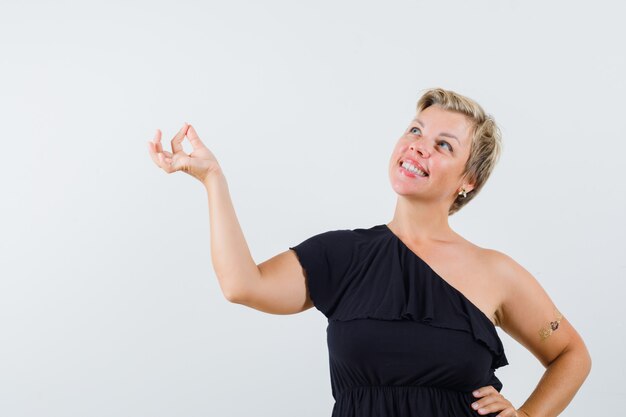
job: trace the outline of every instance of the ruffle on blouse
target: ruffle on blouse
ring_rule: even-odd
[[[356,229],[350,233],[355,233],[357,238],[353,248],[359,256],[351,256],[349,260],[350,264],[341,280],[338,280],[332,292],[321,292],[307,277],[307,286],[313,284],[312,295],[317,296],[316,305],[330,320],[339,320],[344,321],[365,318],[388,320],[410,320],[441,328],[463,331],[471,334],[475,341],[486,347],[492,354],[492,368],[496,369],[508,364],[503,345],[491,320],[475,305],[460,292],[442,278],[384,225],[380,225],[370,229]],[[364,234],[378,232],[374,237],[368,235],[366,240]],[[381,280],[380,276],[388,276],[387,280]]]
[[[474,340],[483,345],[491,351],[493,358],[491,367],[495,369],[508,364],[502,343],[492,322],[484,313],[461,293],[441,278],[429,267],[421,267],[418,262],[407,262],[407,268],[404,272],[404,278],[408,283],[409,288],[406,302],[399,313],[399,318],[422,322],[432,326],[463,331],[472,334]],[[408,279],[412,276],[419,276],[421,279]],[[445,297],[439,297],[438,294],[445,294]],[[415,275],[418,270],[420,275]],[[460,321],[459,316],[464,319]]]

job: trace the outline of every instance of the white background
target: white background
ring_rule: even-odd
[[[477,100],[498,121],[503,133],[503,155],[490,180],[475,200],[449,219],[453,228],[472,242],[507,253],[533,274],[584,339],[593,359],[592,373],[562,416],[620,415],[625,400],[624,247],[626,203],[624,181],[626,67],[624,13],[620,2],[468,1],[332,1],[20,2],[4,0],[0,6],[0,113],[3,151],[0,166],[0,416],[79,416],[329,416],[332,405],[324,317],[317,309],[290,316],[270,315],[225,300],[211,265],[207,196],[200,182],[181,172],[168,175],[151,162],[146,143],[159,127],[165,147],[184,122],[191,122],[224,169],[240,223],[257,264],[313,235],[330,229],[368,227],[391,220],[396,199],[386,169],[393,146],[412,117],[421,91],[431,87],[448,88]],[[544,372],[537,359],[499,328],[510,364],[498,370],[505,397],[520,407]]]

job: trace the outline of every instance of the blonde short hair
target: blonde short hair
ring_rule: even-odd
[[[432,88],[425,91],[417,103],[417,114],[431,105],[436,105],[445,110],[457,112],[466,116],[472,122],[470,152],[462,175],[465,175],[470,182],[475,181],[474,189],[467,193],[466,198],[458,194],[449,210],[449,216],[458,211],[478,194],[491,174],[500,157],[502,146],[502,134],[493,117],[485,112],[477,102],[453,91],[440,88]]]

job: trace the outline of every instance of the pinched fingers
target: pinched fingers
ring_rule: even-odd
[[[173,167],[173,159],[174,155],[170,152],[162,150],[161,142],[161,132],[158,128],[153,139],[147,142],[151,158],[155,164],[170,174],[176,170]],[[172,143],[179,138],[182,133],[180,140],[181,142],[189,125],[185,124],[173,139]]]
[[[183,149],[182,142],[185,136],[190,125],[186,123],[185,122],[183,126],[171,141],[171,145],[173,154],[176,154],[183,151]]]
[[[186,134],[191,144],[193,149],[196,150],[201,148],[205,148],[205,146],[202,142],[200,138],[192,125],[189,125]]]
[[[174,172],[172,168],[172,158],[171,153],[167,152],[157,152],[155,148],[156,148],[154,143],[150,141],[148,145],[151,157],[155,164],[164,170],[169,173]]]
[[[204,183],[207,177],[215,172],[219,172],[219,164],[213,154],[202,142],[193,126],[186,123],[183,127],[174,137],[171,142],[173,153],[162,151],[159,147],[160,143],[160,131],[157,130],[155,137],[152,141],[148,143],[153,161],[161,168],[168,173],[172,173],[178,171],[182,171],[190,175]],[[189,139],[193,147],[193,151],[188,155],[183,150],[182,143],[185,137]]]

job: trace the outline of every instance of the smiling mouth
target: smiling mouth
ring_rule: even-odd
[[[430,175],[424,171],[421,170],[409,162],[399,161],[398,164],[401,169],[405,174],[410,176],[413,177],[427,177]]]

